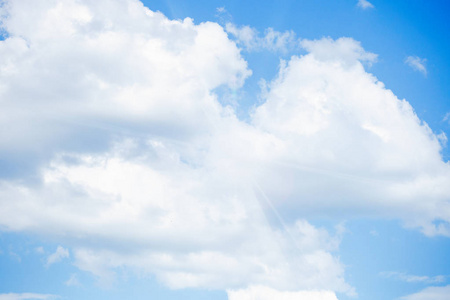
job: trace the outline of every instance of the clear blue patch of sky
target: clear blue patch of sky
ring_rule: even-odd
[[[339,254],[341,259],[346,266],[346,276],[349,283],[356,287],[360,299],[370,300],[383,299],[393,299],[417,292],[428,286],[438,286],[448,284],[450,279],[450,239],[443,237],[427,237],[416,230],[404,229],[397,221],[379,220],[355,220],[346,224],[347,231],[341,243]],[[444,276],[444,282],[406,282],[394,277],[387,277],[382,275],[383,272],[397,272],[417,276]],[[340,300],[351,299],[344,295],[339,295]]]

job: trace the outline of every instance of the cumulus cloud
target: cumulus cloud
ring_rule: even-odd
[[[36,229],[51,236],[73,236],[77,241],[73,252],[77,266],[98,276],[105,285],[114,281],[114,268],[125,267],[155,273],[160,280],[172,288],[194,287],[237,288],[253,282],[283,289],[318,288],[353,292],[343,279],[344,267],[333,254],[338,248],[341,237],[330,235],[326,230],[314,227],[305,220],[299,220],[294,224],[281,229],[272,228],[268,223],[255,194],[246,188],[247,182],[240,182],[228,174],[225,178],[226,166],[212,166],[212,172],[188,166],[180,162],[169,146],[151,141],[144,152],[149,156],[123,159],[137,149],[120,150],[105,157],[79,157],[77,166],[57,162],[44,174],[45,185],[38,190],[24,190],[25,194],[17,194],[15,190],[9,190],[14,194],[4,194],[7,198],[16,197],[48,207],[51,200],[53,209],[45,210],[41,214],[19,213],[29,218],[25,224],[21,220],[7,221],[12,230],[26,230],[31,223],[40,227]],[[12,212],[21,208],[10,206]],[[76,236],[86,236],[85,240]]]
[[[46,294],[26,293],[9,293],[5,294],[0,294],[0,300],[28,300],[47,299],[56,299],[59,297],[52,295]]]
[[[66,242],[78,268],[95,274],[106,284],[114,281],[115,273],[124,268],[155,274],[160,281],[172,288],[195,287],[229,289],[229,295],[253,293],[252,285],[287,297],[317,289],[317,297],[333,298],[334,292],[355,293],[345,280],[345,268],[337,255],[343,228],[330,231],[312,225],[307,219],[325,215],[337,218],[368,215],[397,218],[429,235],[450,235],[449,185],[450,169],[441,159],[439,138],[416,115],[408,102],[397,97],[363,67],[375,62],[376,55],[364,50],[360,43],[350,38],[312,40],[302,40],[301,45],[308,53],[282,62],[278,76],[269,83],[262,103],[254,107],[249,122],[241,121],[231,108],[221,104],[214,89],[223,86],[237,90],[251,73],[236,44],[218,24],[208,22],[195,25],[191,19],[174,21],[146,8],[139,1],[85,1],[57,0],[50,2],[15,0],[2,5],[3,26],[10,36],[0,43],[0,100],[5,108],[0,116],[1,130],[0,159],[8,171],[0,174],[0,225],[8,230],[32,232]],[[59,247],[48,261],[52,263],[69,256],[69,250]],[[278,45],[279,34],[267,31],[269,45]],[[250,29],[237,40],[252,43],[254,35]]]
[[[438,287],[428,287],[421,291],[407,296],[402,297],[399,299],[406,300],[431,300],[429,299],[438,300],[444,300],[448,299],[448,295],[450,294],[450,285],[446,285],[448,286]]]
[[[409,56],[405,59],[405,63],[413,69],[420,72],[426,76],[427,74],[427,70],[425,65],[426,61],[426,59],[423,59],[416,56]]]
[[[260,130],[277,138],[278,152],[272,152],[265,172],[260,170],[264,177],[260,179],[268,195],[289,213],[296,209],[298,214],[324,213],[331,214],[345,203],[355,209],[358,207],[367,213],[381,210],[405,219],[406,225],[421,227],[425,234],[449,234],[447,221],[437,226],[431,222],[437,219],[448,220],[448,191],[449,168],[441,159],[441,145],[438,138],[427,125],[419,120],[408,102],[399,99],[372,75],[365,71],[361,60],[375,58],[370,53],[366,53],[355,40],[345,38],[334,41],[328,39],[304,42],[311,53],[301,57],[294,57],[282,65],[278,77],[269,85],[265,103],[256,108],[252,116],[252,124]],[[311,206],[311,199],[315,200]]]
[[[374,8],[374,5],[368,1],[366,0],[358,0],[357,6],[365,10],[365,9],[369,9]]]
[[[347,65],[353,65],[362,62],[368,63],[370,65],[376,62],[377,58],[376,54],[365,51],[360,43],[350,38],[340,38],[336,40],[329,38],[323,38],[319,40],[309,40],[305,39],[301,41],[301,46],[309,52],[311,57],[312,56],[319,61],[340,63],[344,63]]]
[[[38,3],[23,1],[8,1],[1,7],[3,15],[9,15],[1,24],[10,36],[1,43],[0,51],[2,72],[0,89],[3,111],[0,121],[1,128],[11,128],[3,132],[0,146],[2,170],[0,176],[18,177],[29,174],[54,152],[72,149],[91,151],[104,150],[110,138],[132,131],[136,134],[162,134],[178,138],[186,138],[202,129],[206,132],[224,111],[211,91],[222,84],[236,89],[250,73],[235,44],[218,24],[207,22],[195,26],[190,18],[180,21],[170,21],[162,14],[145,8],[141,2],[128,0],[115,3],[106,0],[88,4],[76,1],[62,1]],[[18,117],[27,121],[8,126]]]
[[[247,26],[243,26],[239,27],[232,23],[227,23],[225,27],[227,32],[236,39],[237,43],[249,51],[257,51],[266,50],[274,52],[280,52],[285,53],[291,50],[297,50],[299,43],[294,32],[292,31],[279,32],[271,28],[266,29],[263,36],[254,28]]]
[[[55,263],[57,263],[61,261],[65,258],[67,258],[69,257],[69,253],[68,249],[66,249],[60,246],[58,246],[55,252],[48,256],[46,263],[46,265],[47,267]]]

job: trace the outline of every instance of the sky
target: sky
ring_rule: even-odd
[[[445,300],[450,293],[450,156],[447,137],[450,133],[450,30],[448,1],[304,0],[259,1],[103,0],[1,0],[0,13],[0,300],[55,299],[113,299],[334,300],[358,299]]]

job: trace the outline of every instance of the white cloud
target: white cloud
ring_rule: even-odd
[[[425,75],[427,75],[427,70],[425,65],[426,61],[426,59],[423,59],[416,56],[409,56],[405,59],[405,63],[409,66],[415,70],[420,72],[424,74]]]
[[[430,235],[450,233],[449,185],[450,170],[440,157],[441,146],[436,135],[418,119],[408,102],[399,99],[372,75],[366,72],[362,63],[374,63],[377,55],[365,51],[359,43],[349,38],[302,41],[302,45],[309,53],[282,63],[277,78],[269,83],[263,103],[255,108],[249,122],[240,121],[231,108],[221,105],[214,91],[219,85],[237,89],[251,73],[237,46],[218,24],[208,22],[195,25],[192,20],[174,21],[147,9],[139,1],[83,1],[57,0],[50,2],[15,0],[2,7],[10,16],[3,22],[10,38],[0,42],[0,98],[5,109],[0,116],[1,127],[11,129],[0,133],[0,159],[16,167],[16,176],[23,179],[26,168],[33,170],[33,181],[4,178],[0,181],[0,225],[9,230],[32,232],[67,242],[77,266],[98,276],[104,283],[113,282],[115,272],[123,268],[155,274],[160,281],[173,288],[193,287],[235,290],[258,286],[284,292],[313,290],[356,293],[344,280],[344,267],[337,255],[342,229],[335,234],[314,226],[304,219],[325,215],[338,218],[369,215],[398,218]],[[291,36],[268,31],[260,40],[266,48],[280,49]],[[69,255],[68,249],[60,247],[48,259],[49,265]],[[250,28],[240,39],[249,43],[254,39]]]
[[[337,300],[336,296],[333,292],[327,291],[279,291],[265,287],[261,286],[253,286],[246,289],[240,290],[233,290],[227,291],[229,300],[252,300],[256,299],[261,300],[270,300],[274,299],[281,300]]]
[[[357,6],[363,9],[367,9],[374,8],[374,5],[368,1],[366,0],[358,0]]]
[[[255,109],[252,118],[253,125],[258,129],[274,137],[278,141],[277,152],[273,151],[265,160],[265,166],[260,165],[260,182],[271,199],[278,201],[277,206],[284,207],[286,214],[295,212],[302,215],[321,213],[331,214],[344,206],[370,213],[376,211],[382,211],[388,215],[402,218],[408,226],[419,227],[428,235],[442,234],[449,235],[448,224],[450,217],[448,213],[450,189],[446,183],[450,178],[450,169],[441,159],[441,145],[438,138],[427,125],[419,120],[408,102],[399,99],[372,75],[367,73],[360,61],[374,60],[375,56],[364,51],[358,43],[351,39],[346,38],[335,41],[329,39],[302,42],[311,53],[301,57],[294,57],[282,66],[278,76],[268,87],[265,103]],[[443,220],[440,225],[433,224],[432,220]],[[315,198],[313,206],[310,200]]]
[[[319,40],[309,40],[305,39],[301,41],[301,46],[307,50],[316,60],[331,63],[343,63],[348,66],[352,66],[361,62],[365,62],[370,65],[378,60],[376,54],[365,51],[359,42],[349,38],[340,38],[336,40],[329,38],[323,38]]]
[[[426,283],[436,283],[443,282],[445,281],[445,277],[441,275],[431,277],[427,276],[423,276],[411,275],[406,273],[400,272],[381,272],[380,275],[387,278],[392,278],[406,282],[413,283],[421,282]]]
[[[39,3],[22,0],[7,2],[2,8],[10,16],[2,23],[11,36],[0,44],[1,70],[0,93],[4,109],[0,121],[0,127],[11,129],[2,133],[0,149],[3,154],[2,163],[13,170],[9,173],[31,174],[30,168],[40,164],[42,159],[48,159],[49,153],[73,149],[93,151],[106,148],[109,136],[131,132],[145,134],[162,134],[184,138],[201,130],[207,131],[223,111],[211,90],[221,85],[237,88],[250,73],[234,42],[230,41],[222,27],[210,22],[194,25],[191,19],[173,22],[160,13],[148,10],[140,2],[130,0],[117,2],[104,0],[91,3],[80,1],[50,1]],[[15,118],[26,119],[28,122],[14,122]],[[22,165],[23,156],[30,158]],[[15,101],[18,96],[22,101]]]
[[[260,284],[282,289],[302,288],[306,289],[319,288],[354,293],[343,279],[344,267],[332,253],[337,250],[340,238],[301,220],[282,229],[272,228],[268,223],[255,194],[231,175],[239,170],[227,170],[226,164],[213,166],[211,171],[191,167],[179,161],[171,146],[151,141],[144,152],[148,156],[131,159],[127,155],[137,149],[120,150],[105,157],[80,157],[78,166],[56,163],[44,174],[45,184],[40,190],[23,190],[23,194],[14,189],[11,194],[3,194],[6,198],[19,197],[19,203],[30,202],[45,207],[57,199],[65,199],[52,204],[52,209],[41,210],[41,214],[29,213],[27,206],[9,206],[10,210],[28,218],[26,224],[23,220],[11,219],[6,221],[13,230],[26,230],[31,223],[39,231],[55,237],[62,236],[72,236],[78,246],[73,249],[76,264],[80,269],[89,271],[100,277],[104,285],[114,281],[114,269],[123,267],[155,273],[160,280],[172,288],[194,287],[237,288],[251,283]]]
[[[57,296],[53,295],[46,294],[26,293],[8,293],[6,294],[0,294],[0,300],[28,300],[47,299],[54,299],[58,298]]]
[[[407,296],[402,297],[399,299],[406,300],[447,300],[449,295],[450,295],[450,285],[446,285],[448,286],[438,287],[428,287],[421,291]]]
[[[65,258],[67,258],[69,257],[69,253],[68,249],[66,249],[60,246],[58,246],[55,252],[52,254],[48,256],[46,264],[47,267],[55,263],[57,263],[61,261]]]
[[[225,28],[227,32],[236,38],[238,44],[242,46],[249,51],[257,51],[266,50],[274,52],[281,52],[285,53],[291,50],[297,50],[299,43],[294,31],[286,31],[282,33],[271,28],[266,29],[262,37],[256,29],[249,26],[244,26],[238,27],[232,23],[227,23]]]

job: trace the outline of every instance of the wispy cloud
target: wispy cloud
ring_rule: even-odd
[[[65,285],[70,286],[79,286],[81,285],[78,279],[78,276],[75,274],[71,274],[70,278],[66,281],[65,280]]]
[[[447,112],[443,119],[444,122],[448,121],[449,123],[450,121],[450,112]]]
[[[292,31],[279,32],[271,28],[266,29],[262,36],[256,29],[249,26],[243,26],[239,27],[232,23],[227,23],[225,28],[227,32],[236,38],[237,43],[244,47],[248,51],[253,51],[268,50],[274,52],[286,52],[290,50],[293,50],[299,47],[299,42],[294,32]]]
[[[358,0],[357,6],[363,9],[369,9],[374,8],[374,5],[373,4],[366,0]]]
[[[409,66],[415,70],[420,72],[424,74],[425,75],[427,75],[427,70],[425,65],[426,61],[426,59],[419,58],[418,56],[409,56],[405,59],[405,63]]]
[[[412,275],[402,272],[394,272],[390,271],[392,272],[382,272],[381,271],[380,276],[387,278],[390,278],[410,283],[437,283],[444,282],[445,280],[445,276],[440,275],[431,277],[429,276],[422,276]]]
[[[58,296],[47,294],[26,293],[25,293],[9,293],[5,294],[0,294],[0,300],[25,300],[50,299],[54,299],[58,298]]]
[[[450,285],[446,285],[448,286],[438,287],[428,287],[421,291],[407,296],[402,297],[399,299],[406,300],[447,300],[449,299],[450,291]]]
[[[66,249],[60,246],[58,246],[55,252],[52,254],[48,256],[46,264],[47,267],[55,263],[59,262],[65,258],[68,258],[69,256],[69,251]]]

